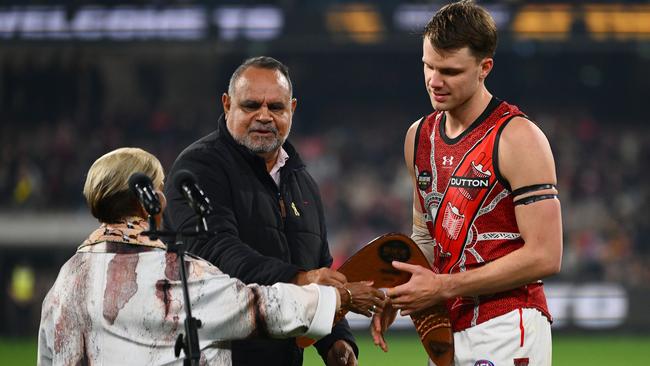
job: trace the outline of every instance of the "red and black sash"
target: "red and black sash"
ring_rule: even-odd
[[[451,269],[461,260],[470,228],[485,200],[497,181],[497,175],[494,168],[493,157],[494,147],[497,137],[497,133],[502,125],[516,115],[505,113],[498,120],[467,152],[452,174],[437,210],[433,224],[434,236],[440,251],[438,265],[439,273],[450,273]]]

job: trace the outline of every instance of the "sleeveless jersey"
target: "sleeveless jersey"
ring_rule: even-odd
[[[516,116],[526,116],[516,107],[494,97],[484,112],[469,128],[456,138],[449,139],[444,132],[445,113],[437,111],[424,118],[418,127],[415,139],[414,163],[419,201],[424,209],[426,224],[434,242],[434,260],[432,268],[436,273],[455,273],[474,269],[514,251],[523,245],[515,218],[513,200],[508,182],[498,172],[498,142],[502,129]],[[551,321],[541,281],[497,294],[450,299],[447,303],[454,331],[459,331],[519,308],[537,308]]]

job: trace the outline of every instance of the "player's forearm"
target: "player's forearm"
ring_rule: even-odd
[[[533,231],[527,231],[523,237],[525,242],[522,247],[507,255],[476,269],[450,275],[443,275],[443,294],[448,298],[460,296],[471,296],[494,293],[507,290],[531,283],[557,273],[560,269],[562,250],[561,225],[559,215],[550,215],[543,228]]]
[[[431,266],[433,264],[434,250],[433,246],[434,242],[429,232],[425,221],[424,214],[414,207],[413,210],[413,222],[411,238],[418,246],[427,259],[427,260]]]
[[[443,293],[445,298],[450,298],[462,296],[472,296],[496,293],[512,289],[527,284],[532,283],[543,278],[556,273],[559,267],[557,258],[551,258],[540,255],[529,255],[536,252],[523,247],[518,250],[474,270],[447,275],[441,275],[443,282]]]

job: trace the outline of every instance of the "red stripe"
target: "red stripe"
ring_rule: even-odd
[[[520,328],[520,347],[523,347],[524,345],[524,332],[523,315],[522,308],[519,308],[520,322],[519,326]]]

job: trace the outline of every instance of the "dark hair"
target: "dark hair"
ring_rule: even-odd
[[[477,5],[471,0],[463,0],[444,6],[435,13],[424,29],[423,38],[429,40],[435,49],[444,50],[456,50],[468,46],[473,55],[479,59],[493,56],[497,45],[497,32],[495,23],[492,17],[484,8]]]
[[[120,191],[108,196],[104,197],[97,202],[91,209],[92,214],[101,222],[106,223],[117,223],[127,217],[136,215],[138,212],[139,203],[134,193],[130,191]]]
[[[288,67],[279,61],[271,57],[265,56],[258,56],[256,57],[248,58],[234,71],[230,79],[228,89],[228,94],[233,94],[234,90],[234,84],[244,71],[250,67],[262,68],[272,70],[278,70],[286,79],[288,83],[290,95],[292,95],[292,83],[289,75],[289,71]]]

